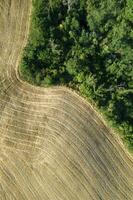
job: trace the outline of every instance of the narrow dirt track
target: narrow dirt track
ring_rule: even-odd
[[[75,93],[66,88],[56,87],[46,89],[32,86],[20,80],[16,71],[20,55],[26,42],[29,28],[29,18],[31,7],[31,0],[0,0],[0,199],[3,200],[127,200],[133,200],[133,161],[117,138],[110,131],[105,125],[101,118],[88,103]]]

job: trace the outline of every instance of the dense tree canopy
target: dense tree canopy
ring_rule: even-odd
[[[21,64],[20,71],[23,78],[31,83],[42,86],[46,86],[54,84],[66,85],[74,88],[89,99],[93,99],[101,110],[105,113],[109,120],[111,120],[112,124],[122,131],[124,138],[130,148],[133,148],[133,129],[132,125],[133,119],[133,47],[133,5],[132,0],[48,0],[34,0],[30,34],[28,43],[24,51],[23,58]]]

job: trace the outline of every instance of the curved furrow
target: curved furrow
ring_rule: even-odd
[[[22,156],[21,155],[21,160],[17,154],[17,156],[18,158],[16,163],[16,156],[15,158],[16,153],[8,151],[8,153],[10,156],[10,158],[8,157],[4,154],[4,158],[6,165],[11,167],[11,170],[9,167],[8,171],[15,177],[15,182],[17,182],[16,186],[17,185],[21,184],[22,190],[23,190],[21,198],[26,199],[28,200],[29,198],[32,199],[39,199],[41,198],[40,193],[41,195],[41,190],[39,194],[39,189],[37,185],[38,184],[33,184],[33,183],[29,178],[28,180],[29,175],[32,175],[32,168],[30,168],[27,164],[22,158]],[[47,197],[46,199],[48,199],[48,197],[44,192],[43,195]],[[17,196],[17,200],[19,195],[19,193]],[[21,169],[20,167],[21,165]],[[20,153],[19,154],[20,156]],[[12,179],[11,180],[12,182]]]
[[[101,116],[92,105],[87,102],[75,92],[64,87],[41,88],[33,86],[21,80],[19,76],[18,68],[18,64],[21,57],[22,50],[26,43],[29,29],[29,21],[31,10],[31,0],[0,0],[0,195],[2,200],[11,199],[13,200],[18,199],[36,200],[40,199],[53,200],[119,200],[133,200],[133,159],[128,153],[118,137],[112,133],[106,125]]]

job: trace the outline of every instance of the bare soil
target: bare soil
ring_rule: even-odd
[[[31,10],[31,0],[0,0],[0,199],[3,200],[133,200],[133,160],[123,146],[119,140],[106,125],[100,116],[90,104],[73,91],[64,87],[42,88],[36,87],[24,82],[19,78],[17,69],[23,47],[26,43],[29,29],[29,22]]]

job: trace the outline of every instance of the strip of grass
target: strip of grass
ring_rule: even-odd
[[[80,94],[93,101],[101,110],[107,118],[112,127],[116,127],[118,131],[122,133],[123,140],[132,151],[133,148],[133,128],[132,124],[133,120],[133,107],[132,103],[133,95],[133,45],[133,31],[132,33],[133,19],[133,5],[130,0],[117,2],[117,0],[111,2],[108,0],[99,1],[89,0],[75,0],[71,1],[67,0],[53,0],[49,1],[45,0],[33,0],[33,9],[31,23],[31,27],[28,44],[24,50],[24,52],[20,68],[21,75],[23,79],[33,84],[41,86],[60,85],[66,85],[80,92]]]

